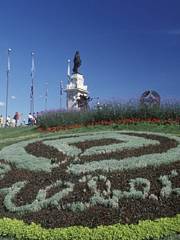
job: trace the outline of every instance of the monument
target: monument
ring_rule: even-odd
[[[84,84],[84,76],[80,73],[79,72],[79,68],[81,65],[81,60],[80,55],[78,51],[76,51],[73,62],[74,62],[73,71],[72,75],[70,72],[70,60],[68,60],[68,83],[66,87],[65,91],[67,95],[66,106],[67,104],[67,110],[71,111],[74,110],[87,110],[88,106],[88,102],[90,98],[88,96],[87,86],[85,85]]]

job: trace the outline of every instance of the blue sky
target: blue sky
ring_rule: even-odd
[[[31,64],[31,50],[35,51],[35,64],[36,68],[35,85],[35,111],[44,110],[45,104],[44,98],[45,92],[45,83],[48,82],[48,109],[59,109],[59,83],[61,79],[66,86],[67,58],[73,59],[76,50],[80,51],[82,62],[80,72],[84,74],[85,82],[92,97],[98,97],[102,100],[110,100],[139,98],[143,91],[151,89],[158,91],[163,98],[174,99],[180,99],[180,0],[70,0],[0,0],[0,113],[5,114],[5,103],[7,56],[7,49],[12,47],[8,113],[12,116],[16,110],[26,116],[30,108],[30,102],[29,97],[31,80],[30,76]],[[62,100],[65,108],[65,93]]]

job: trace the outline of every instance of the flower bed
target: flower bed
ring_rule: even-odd
[[[59,110],[46,112],[39,114],[37,121],[38,125],[43,129],[64,129],[75,127],[91,125],[99,124],[108,125],[113,123],[122,124],[135,124],[140,122],[144,122],[160,124],[166,125],[169,124],[180,124],[180,106],[179,102],[166,102],[163,103],[159,106],[143,106],[134,102],[130,102],[126,104],[116,103],[107,103],[98,108],[93,108],[89,111],[85,112],[75,111],[61,111]]]
[[[49,127],[44,127],[38,126],[38,130],[43,132],[45,131],[52,132],[56,132],[58,131],[71,129],[80,128],[84,126],[89,127],[99,125],[109,126],[112,125],[135,125],[140,123],[155,124],[164,126],[171,125],[179,125],[180,123],[180,119],[173,120],[173,119],[162,120],[157,118],[150,118],[146,119],[134,118],[128,118],[128,119],[110,120],[92,121],[89,122],[84,124],[77,124],[65,125],[57,124],[57,126]]]
[[[53,136],[49,137],[20,142],[4,148],[0,151],[0,213],[1,217],[15,218],[23,221],[28,224],[32,222],[39,224],[45,228],[52,229],[62,227],[79,226],[88,227],[87,234],[91,231],[89,228],[94,228],[102,225],[107,226],[117,224],[135,224],[134,227],[141,220],[153,220],[164,217],[174,217],[176,225],[180,218],[175,215],[180,214],[180,138],[171,135],[154,133],[126,131],[113,131],[109,132],[102,132]],[[178,232],[178,227],[174,229],[169,225],[168,230],[165,235],[171,232]],[[120,238],[106,238],[101,239],[118,239]]]

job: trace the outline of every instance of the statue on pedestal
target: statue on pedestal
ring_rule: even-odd
[[[74,58],[74,62],[73,73],[76,73],[74,74],[78,73],[78,68],[80,67],[81,63],[81,61],[79,51],[76,51]]]
[[[66,90],[65,90],[67,94],[67,109],[70,110],[74,110],[87,111],[89,108],[89,101],[91,101],[90,97],[88,97],[88,94],[87,85],[84,85],[84,78],[83,74],[80,74],[79,71],[79,67],[80,67],[82,62],[80,56],[79,51],[76,51],[73,61],[74,63],[73,70],[72,68],[73,73],[71,76],[70,71],[70,60],[68,60],[68,82]]]

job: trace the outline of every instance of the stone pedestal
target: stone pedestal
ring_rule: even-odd
[[[68,84],[67,85],[66,90],[65,90],[67,94],[67,103],[66,101],[67,106],[67,110],[80,110],[78,106],[77,100],[80,98],[80,95],[86,96],[86,98],[88,94],[87,87],[88,86],[84,85],[84,78],[82,74],[76,73],[71,76]]]

